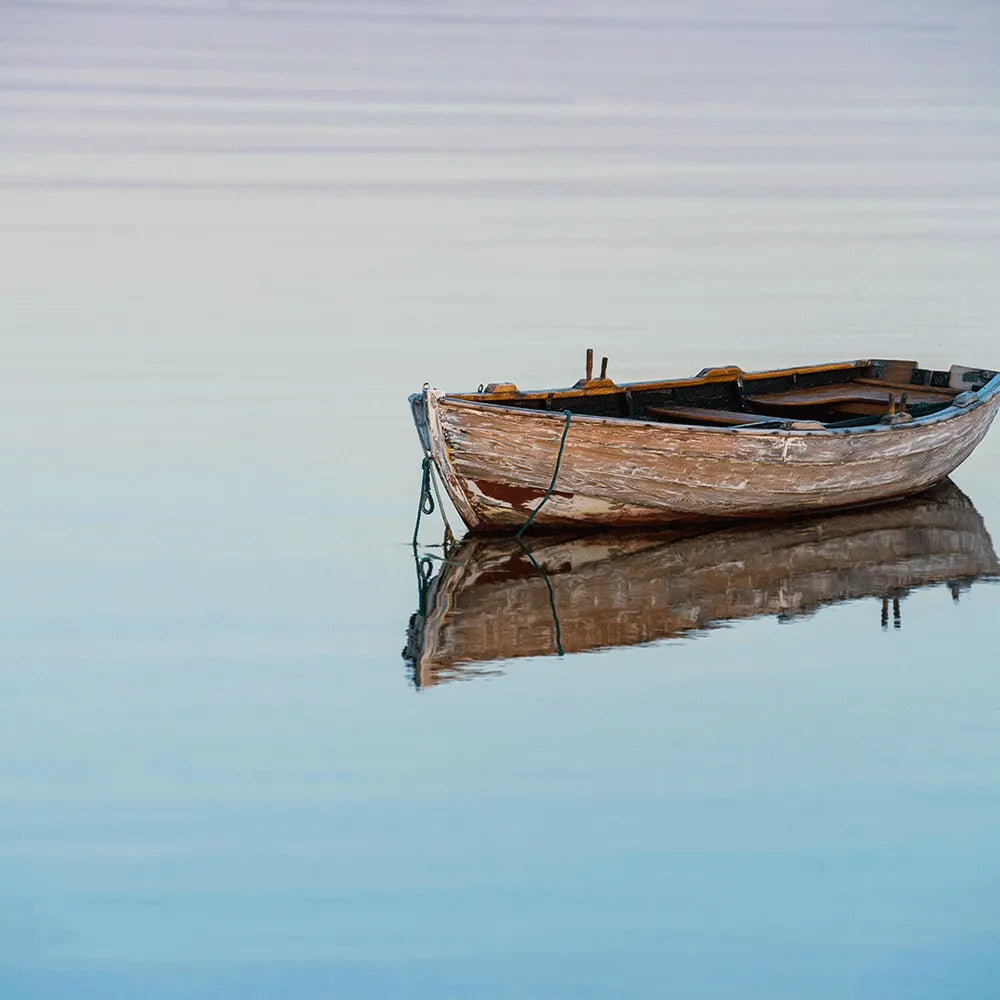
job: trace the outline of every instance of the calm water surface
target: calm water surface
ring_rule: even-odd
[[[13,998],[126,997],[995,997],[1000,989],[1000,670],[993,654],[1000,588],[979,580],[953,601],[949,560],[918,581],[909,559],[953,551],[905,520],[877,527],[863,559],[835,546],[825,601],[774,562],[776,545],[725,551],[769,575],[697,576],[703,550],[670,550],[642,566],[684,593],[667,611],[707,607],[708,620],[623,638],[628,621],[602,609],[608,632],[565,651],[512,646],[536,605],[507,587],[479,614],[502,657],[419,687],[402,651],[419,597],[410,548],[421,457],[405,400],[425,380],[456,390],[507,378],[529,388],[575,382],[588,344],[610,357],[615,379],[872,356],[998,367],[1000,209],[999,12],[984,3],[556,3],[44,2],[0,2],[0,454],[5,472],[0,508],[0,995]],[[1000,434],[995,430],[953,478],[970,503],[977,545],[1000,528]],[[599,565],[579,586],[597,602],[609,578]],[[901,537],[902,571],[879,546]]]

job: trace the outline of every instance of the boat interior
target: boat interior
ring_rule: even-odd
[[[974,400],[971,394],[985,385],[998,373],[988,370],[954,366],[947,370],[925,369],[913,361],[871,360],[748,373],[737,367],[707,368],[693,378],[619,385],[607,377],[607,358],[602,359],[600,376],[593,378],[593,354],[588,349],[585,377],[568,389],[520,392],[513,383],[492,383],[471,394],[456,395],[451,398],[512,407],[686,425],[762,429],[777,428],[808,429],[849,427],[904,422],[936,413],[952,405],[966,405]]]

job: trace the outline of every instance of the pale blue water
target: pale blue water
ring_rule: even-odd
[[[999,14],[990,4],[546,4],[10,3],[0,3],[0,453],[4,469],[0,638],[0,997],[55,997],[994,997],[999,990],[1000,676],[993,651],[1000,590],[980,582],[956,604],[942,585],[905,598],[902,630],[881,630],[877,600],[835,605],[791,625],[760,617],[684,641],[498,664],[498,675],[414,691],[400,653],[417,597],[409,548],[421,457],[405,400],[424,380],[459,389],[502,378],[535,387],[575,381],[586,345],[610,356],[615,379],[876,355],[998,367],[1000,225]],[[1000,530],[999,431],[955,475],[991,530]]]

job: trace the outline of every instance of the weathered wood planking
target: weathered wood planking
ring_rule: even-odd
[[[683,635],[724,621],[770,614],[798,617],[830,603],[867,597],[898,597],[912,589],[940,583],[964,584],[1000,573],[990,537],[974,505],[949,481],[928,493],[899,503],[776,525],[750,525],[685,538],[665,533],[603,533],[582,538],[541,537],[529,543],[535,561],[547,575],[559,621],[561,648],[569,652],[629,645]],[[552,607],[547,583],[515,543],[494,539],[468,539],[450,558],[434,581],[425,614],[413,618],[409,647],[415,681],[423,687],[460,675],[467,665],[556,652]]]
[[[664,514],[686,517],[752,516],[842,507],[917,491],[948,475],[976,447],[996,413],[998,396],[990,404],[947,421],[903,424],[866,433],[744,431],[736,433],[711,429],[643,423],[629,428],[626,436],[613,418],[576,417],[572,419],[555,493],[537,519],[540,524],[582,520],[624,524],[664,520]],[[445,479],[458,505],[472,510],[476,527],[520,525],[550,483],[564,422],[562,415],[522,411],[437,399],[432,402],[451,475]]]
[[[722,428],[573,414],[554,492],[534,521],[534,527],[564,527],[576,524],[637,525],[741,517],[779,516],[843,508],[913,494],[944,478],[970,454],[988,429],[1000,404],[1000,376],[930,416],[862,427],[834,428],[813,424],[807,429]],[[425,450],[431,454],[455,506],[472,531],[518,527],[539,504],[551,481],[566,418],[562,413],[442,394],[427,387],[410,401]],[[855,369],[860,363],[803,370],[833,371]],[[980,373],[978,369],[952,369],[959,373]]]

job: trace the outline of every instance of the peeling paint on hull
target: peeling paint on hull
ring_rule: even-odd
[[[508,484],[484,479],[472,479],[467,481],[473,495],[482,499],[488,503],[498,504],[508,506],[514,511],[522,511],[526,516],[545,495],[546,490]],[[550,500],[555,499],[572,500],[574,494],[553,490]]]

